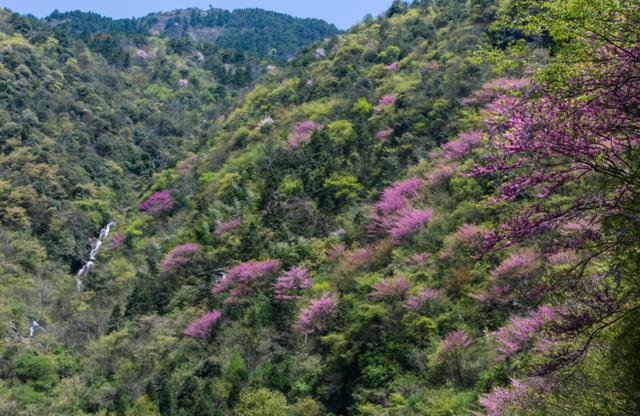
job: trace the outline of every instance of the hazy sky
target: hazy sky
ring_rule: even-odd
[[[209,8],[209,4],[215,8],[230,9],[250,7],[254,7],[277,11],[301,17],[313,17],[322,19],[334,24],[342,29],[346,29],[359,21],[368,13],[376,15],[386,10],[393,0],[0,0],[0,5],[23,14],[29,13],[39,17],[44,17],[56,9],[61,11],[74,10],[92,11],[109,17],[139,17],[155,11],[165,11],[189,7]]]

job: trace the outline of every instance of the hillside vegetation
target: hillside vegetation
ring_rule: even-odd
[[[142,18],[120,19],[107,18],[96,14],[76,11],[63,13],[56,11],[46,18],[47,22],[55,27],[64,28],[73,33],[77,33],[87,39],[92,38],[101,33],[108,33],[117,39],[124,35],[152,35],[172,38],[180,42],[198,42],[203,41],[224,48],[250,52],[262,57],[282,61],[292,57],[303,47],[311,42],[335,35],[339,32],[335,26],[318,19],[302,19],[283,14],[257,9],[238,9],[231,11],[211,8],[207,10],[193,8],[161,13],[153,13]]]
[[[202,43],[142,34],[146,44],[124,47],[134,60],[119,68],[80,39],[65,46],[46,24],[4,13],[0,42],[5,85],[33,93],[6,94],[2,132],[11,130],[3,140],[2,192],[2,297],[0,414],[35,415],[406,415],[627,415],[640,413],[638,294],[638,158],[640,86],[639,9],[637,1],[550,0],[415,0],[411,5],[396,0],[384,15],[361,22],[346,33],[304,46],[287,65],[273,65],[237,99],[238,85],[208,70],[205,62],[229,56],[219,43],[201,63]],[[88,257],[81,243],[111,221],[116,221],[78,291],[71,273]],[[50,81],[64,83],[50,102],[72,101],[59,112],[42,103]],[[247,51],[247,69],[264,66],[243,39],[225,46]],[[106,30],[104,19],[88,18],[86,33]],[[132,41],[138,29],[106,27]],[[86,87],[96,96],[76,104],[67,95],[84,97]],[[43,202],[39,212],[24,195]],[[73,25],[82,26],[82,15],[73,15]],[[173,128],[159,131],[163,119]]]

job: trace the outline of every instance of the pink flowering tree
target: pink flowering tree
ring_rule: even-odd
[[[428,184],[430,188],[435,188],[444,187],[454,175],[458,167],[458,163],[454,162],[444,162],[440,161],[433,167],[432,167],[426,175],[426,179]]]
[[[506,416],[510,410],[523,410],[529,408],[536,408],[543,403],[542,394],[550,391],[551,387],[544,378],[536,377],[531,377],[524,379],[512,379],[510,388],[504,387],[498,387],[489,393],[482,395],[479,399],[480,405],[485,409],[485,413],[475,413],[476,416]]]
[[[399,276],[399,277],[387,279],[383,279],[377,282],[372,286],[372,290],[368,297],[374,301],[389,301],[402,300],[405,296],[406,292],[411,288],[411,283],[405,276]]]
[[[351,267],[358,268],[363,267],[370,263],[374,256],[374,250],[370,247],[362,247],[364,248],[359,248],[352,251],[348,259],[348,262]]]
[[[392,62],[384,66],[384,69],[390,72],[393,72],[397,70],[398,68],[398,62]]]
[[[323,333],[330,329],[334,322],[337,315],[338,305],[338,298],[336,294],[324,293],[321,298],[314,300],[305,308],[300,311],[296,325],[296,327],[300,333],[306,336]]]
[[[310,120],[306,120],[299,123],[294,127],[293,132],[289,136],[286,145],[286,147],[289,151],[298,149],[301,146],[309,142],[314,131],[321,129],[323,125],[314,122]]]
[[[449,258],[456,252],[461,251],[463,256],[470,256],[474,257],[482,252],[486,238],[491,234],[491,230],[485,227],[472,224],[462,224],[456,231],[445,238],[440,256],[441,259],[445,259]]]
[[[185,243],[177,246],[167,253],[160,263],[160,267],[163,272],[167,272],[179,266],[189,264],[192,260],[195,254],[200,253],[200,248],[197,244]]]
[[[413,205],[413,200],[417,197],[419,189],[424,185],[420,178],[415,177],[402,181],[396,182],[382,192],[380,199],[374,206],[370,214],[371,224],[371,231],[376,235],[387,235],[395,240],[399,240],[414,234],[422,229],[431,219],[433,215],[433,211],[429,208],[423,209],[416,209]]]
[[[527,350],[531,348],[535,345],[535,339],[542,336],[541,332],[545,324],[552,321],[557,317],[557,313],[553,308],[546,306],[542,306],[523,317],[517,316],[513,316],[507,325],[504,326],[492,333],[495,339],[497,346],[497,359],[501,361],[507,357],[519,352]]]
[[[406,301],[403,306],[407,311],[414,312],[419,312],[425,308],[425,306],[435,304],[439,302],[443,299],[444,295],[444,291],[427,287],[419,289],[417,293],[409,297]]]
[[[183,330],[183,334],[190,337],[200,339],[204,339],[208,337],[211,328],[221,319],[222,313],[218,310],[213,310],[191,322],[189,326]]]
[[[386,140],[392,135],[394,130],[392,128],[388,127],[387,128],[377,131],[376,136],[377,138],[382,140]]]
[[[483,133],[479,130],[472,130],[460,133],[456,139],[451,140],[444,144],[438,149],[434,151],[430,154],[431,158],[441,158],[446,160],[457,159],[467,154],[472,149],[480,145],[481,143]]]
[[[171,191],[166,190],[162,191],[156,192],[152,194],[137,207],[143,212],[151,214],[158,214],[170,210],[173,206],[173,202],[171,194]]]
[[[395,222],[389,230],[389,235],[394,239],[398,240],[414,234],[422,230],[427,223],[433,218],[433,211],[430,207],[426,209],[413,209],[400,212],[397,217]]]
[[[298,266],[294,266],[277,279],[274,285],[274,296],[277,301],[294,301],[298,299],[301,291],[310,287],[312,283],[311,277],[309,271],[304,267]]]
[[[242,224],[242,220],[239,218],[232,218],[220,223],[215,227],[214,234],[216,237],[220,237],[225,234],[230,232],[237,228]]]
[[[396,99],[394,95],[384,95],[379,99],[378,103],[375,108],[376,113],[377,112],[381,112],[394,103]]]
[[[601,62],[568,81],[563,92],[547,92],[552,88],[543,84],[533,85],[525,97],[499,96],[484,109],[485,124],[493,147],[496,151],[473,169],[472,175],[490,175],[503,177],[498,192],[490,202],[512,201],[520,197],[532,198],[536,204],[503,225],[493,240],[493,244],[506,245],[516,243],[539,233],[558,228],[567,222],[578,219],[592,221],[624,215],[625,207],[640,189],[636,176],[636,161],[637,146],[640,139],[640,121],[629,109],[640,105],[640,81],[625,75],[640,70],[640,48],[624,48],[604,47],[597,51]],[[583,186],[588,192],[577,195],[569,201],[555,201],[552,196],[560,194],[569,187],[588,184],[601,186]]]
[[[227,303],[234,303],[249,295],[258,289],[268,287],[272,282],[271,278],[280,268],[281,264],[279,260],[270,259],[268,260],[246,262],[232,267],[216,284],[210,293],[215,295],[227,292],[228,296],[224,301]]]
[[[459,385],[464,386],[469,378],[469,372],[468,365],[470,348],[472,344],[472,340],[466,332],[461,330],[457,330],[447,334],[441,342],[435,354],[434,359],[435,363],[439,365],[447,374],[448,378],[455,381]]]
[[[111,240],[111,246],[113,250],[117,250],[121,247],[125,240],[125,236],[123,232],[118,232],[113,235],[113,236]]]
[[[543,7],[549,14],[528,27],[559,38],[558,57],[551,71],[544,71],[520,91],[493,91],[487,96],[472,97],[470,105],[485,105],[481,112],[491,149],[469,174],[493,182],[496,191],[486,203],[499,207],[506,201],[512,209],[487,241],[486,249],[503,248],[532,241],[541,246],[548,257],[571,250],[579,256],[572,266],[552,267],[547,273],[527,278],[536,281],[538,304],[547,304],[551,312],[538,309],[514,316],[509,323],[496,332],[500,358],[523,353],[531,364],[520,369],[526,376],[537,375],[543,383],[552,383],[551,374],[584,358],[605,330],[613,330],[626,316],[640,307],[637,279],[626,267],[637,266],[638,234],[640,197],[638,143],[640,139],[640,78],[633,75],[640,71],[637,4],[633,2],[602,2],[597,5],[575,2],[548,1]],[[502,415],[510,405],[522,410],[521,397],[532,389],[515,382],[511,388],[500,387],[480,399],[488,415]],[[584,58],[572,62],[579,53]]]

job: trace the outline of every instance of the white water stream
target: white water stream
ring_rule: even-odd
[[[91,249],[89,253],[89,259],[85,263],[81,269],[77,272],[76,277],[76,289],[81,292],[84,279],[88,274],[89,270],[93,267],[98,253],[102,245],[104,240],[109,234],[112,227],[117,224],[111,220],[100,232],[98,237],[91,245]]]

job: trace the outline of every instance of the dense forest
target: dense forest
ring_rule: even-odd
[[[142,18],[120,19],[112,19],[93,13],[76,11],[63,13],[55,11],[45,19],[52,27],[63,28],[74,34],[78,34],[91,43],[98,34],[108,34],[110,39],[118,39],[123,36],[140,35],[154,35],[168,37],[180,42],[192,43],[202,41],[224,48],[248,52],[279,61],[284,61],[291,58],[304,46],[314,41],[340,33],[335,26],[318,19],[302,19],[283,14],[257,9],[239,9],[232,11],[211,8],[204,10],[194,8],[162,13],[154,13]]]
[[[640,114],[640,4],[637,0],[398,0],[380,17],[368,18],[342,34],[322,22],[257,11],[185,10],[117,21],[87,13],[56,13],[43,20],[0,11],[0,415],[186,416],[455,415],[640,415],[640,233],[638,207]]]

